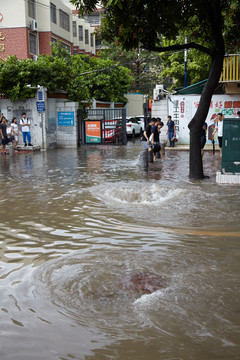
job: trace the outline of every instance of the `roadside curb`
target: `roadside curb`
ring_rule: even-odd
[[[176,151],[189,151],[190,149],[190,145],[176,145],[173,147],[166,146],[165,149],[165,150]],[[213,147],[212,144],[209,144],[204,147],[204,151],[213,151]],[[215,151],[219,151],[219,146],[217,145],[215,145]]]

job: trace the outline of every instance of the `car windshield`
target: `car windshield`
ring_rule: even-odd
[[[135,118],[131,118],[127,120],[127,122],[138,123],[138,120]]]

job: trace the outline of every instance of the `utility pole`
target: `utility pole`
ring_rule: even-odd
[[[184,87],[187,87],[187,49],[185,49],[184,52],[184,70],[185,68],[184,73]],[[185,44],[187,44],[187,37],[185,37]]]
[[[141,49],[139,47],[138,50],[138,57],[136,61],[136,65],[137,77],[136,84],[137,90],[136,88],[137,92],[139,90],[140,82],[140,60],[141,62],[140,57],[140,53]]]

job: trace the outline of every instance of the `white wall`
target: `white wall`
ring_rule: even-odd
[[[143,105],[145,101],[145,95],[141,94],[133,93],[129,93],[124,96],[129,100],[126,106],[127,117],[128,116],[144,115]]]
[[[41,0],[41,4],[38,4],[37,9],[38,30],[38,31],[42,32],[41,31],[49,32],[51,31],[50,16],[50,1],[48,0]],[[58,16],[57,14],[57,18],[58,20]],[[51,2],[55,3],[52,1],[51,1]]]
[[[200,95],[173,95],[168,97],[168,103],[169,113],[177,126],[179,127],[178,133],[179,137],[178,144],[189,144],[190,142],[188,124],[193,117],[199,105]],[[237,111],[240,111],[240,95],[213,95],[206,121],[208,125],[208,128],[215,125],[214,119],[215,121],[217,116],[219,112],[223,113],[224,117],[229,118],[233,118],[237,116]],[[211,141],[207,139],[207,143],[211,143]]]
[[[74,125],[72,126],[59,126],[57,122],[57,145],[59,147],[76,148],[77,146],[77,140],[78,136],[77,131],[77,117],[78,103],[72,102],[60,102],[56,104],[57,121],[58,121],[58,113],[61,112],[74,112]]]
[[[164,124],[164,126],[161,130],[160,139],[161,142],[167,142],[167,137],[166,133],[167,129],[166,123],[167,125],[167,116],[169,115],[168,110],[168,100],[167,96],[160,100],[154,100],[152,103],[152,110],[151,115],[156,118],[159,117]]]
[[[17,101],[13,103],[8,99],[0,99],[0,108],[2,112],[6,117],[10,126],[13,117],[16,117],[19,125],[22,112],[26,112],[27,116],[30,120],[31,125],[30,126],[31,137],[31,141],[33,145],[37,145],[43,148],[43,143],[44,139],[43,134],[43,120],[41,114],[37,110],[36,102],[36,98],[34,99],[28,99],[24,101]],[[22,132],[20,133],[19,140],[19,145],[23,144]]]
[[[19,123],[23,111],[26,112],[27,116],[30,120],[31,124],[30,129],[32,141],[32,144],[39,146],[43,149],[46,149],[56,147],[70,147],[77,148],[77,115],[78,103],[69,102],[62,99],[48,99],[45,102],[45,112],[37,112],[37,96],[33,99],[28,99],[24,101],[17,101],[13,103],[8,99],[0,99],[0,109],[1,111],[7,119],[10,126],[13,117],[16,117]],[[58,112],[65,112],[74,111],[74,126],[58,126]],[[20,133],[19,140],[19,145],[23,145],[22,133]]]
[[[1,0],[0,11],[3,16],[3,19],[0,24],[0,30],[2,26],[2,28],[11,27],[15,28],[16,27],[26,27],[26,20],[27,12],[25,9],[27,2],[23,0]]]

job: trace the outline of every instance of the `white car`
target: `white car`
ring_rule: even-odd
[[[145,125],[144,116],[143,115],[139,115],[135,117],[138,121],[138,122],[142,127],[142,131],[146,130],[145,129]]]
[[[128,136],[136,137],[134,136],[138,135],[142,135],[143,130],[143,126],[142,125],[137,118],[138,117],[127,117],[126,122],[126,131]]]

